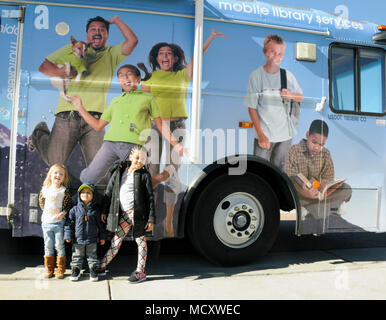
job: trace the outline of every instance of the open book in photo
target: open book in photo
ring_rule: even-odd
[[[336,190],[345,182],[347,178],[340,178],[327,183],[321,192],[319,192],[319,200],[323,200],[327,198],[332,193]],[[308,188],[309,188],[313,187],[312,183],[301,173],[298,173],[293,176],[298,184],[302,186],[304,185]]]
[[[322,200],[328,198],[328,196],[332,194],[335,190],[339,189],[340,186],[345,182],[347,178],[339,178],[326,184],[322,192],[319,193],[319,199]]]
[[[298,173],[294,175],[295,181],[301,186],[305,185],[307,188],[311,188],[312,186],[311,182],[301,173]]]

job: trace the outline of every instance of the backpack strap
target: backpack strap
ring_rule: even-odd
[[[281,86],[281,89],[287,89],[287,81],[286,70],[281,68],[280,69]],[[292,103],[289,103],[289,116],[291,116],[292,112]],[[283,102],[284,104],[284,99]]]
[[[287,81],[286,70],[281,68],[280,68],[280,73],[281,85],[281,89],[287,89]]]

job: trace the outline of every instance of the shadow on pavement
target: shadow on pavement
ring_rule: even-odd
[[[317,262],[326,262],[332,265],[349,262],[378,261],[386,261],[386,233],[377,234],[368,232],[356,233],[325,234],[318,236],[306,235],[299,237],[294,234],[295,222],[291,221],[282,221],[278,237],[271,251],[263,258],[248,265],[236,267],[229,267],[215,266],[197,254],[188,240],[184,239],[170,239],[162,240],[159,257],[151,253],[158,250],[153,244],[149,243],[149,254],[147,268],[148,280],[162,280],[191,277],[196,280],[208,278],[228,276],[256,271],[267,271],[267,275],[272,271],[295,265],[311,264]],[[43,240],[38,237],[12,238],[10,230],[0,230],[0,253],[1,257],[0,270],[0,278],[33,268],[42,267],[43,261]],[[135,242],[125,240],[118,254],[108,267],[109,271],[106,277],[100,279],[127,279],[136,266],[137,253]],[[67,263],[67,269],[70,269],[71,246],[66,243]],[[385,248],[385,255],[379,255],[379,251],[373,254],[365,248]],[[108,241],[105,246],[99,248],[99,255],[102,256],[109,245]],[[22,277],[29,276],[24,273]]]

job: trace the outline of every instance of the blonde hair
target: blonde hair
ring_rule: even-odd
[[[55,163],[57,164],[52,165],[49,170],[45,179],[43,183],[43,186],[49,187],[52,183],[51,179],[51,175],[55,168],[59,168],[63,169],[65,173],[63,183],[66,186],[68,186],[70,180],[69,177],[68,171],[65,165],[59,163]]]
[[[138,146],[136,146],[132,148],[130,153],[129,158],[130,160],[130,157],[137,153],[139,153],[143,154],[145,158],[145,163],[147,159],[147,150],[145,148]]]

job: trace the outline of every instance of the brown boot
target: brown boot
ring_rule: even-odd
[[[45,272],[44,277],[46,278],[50,278],[52,277],[54,273],[55,263],[55,257],[53,256],[44,256],[44,260]]]
[[[64,257],[57,257],[57,268],[55,272],[55,278],[59,279],[63,279],[64,278],[64,274],[66,270],[66,256],[62,256]]]

